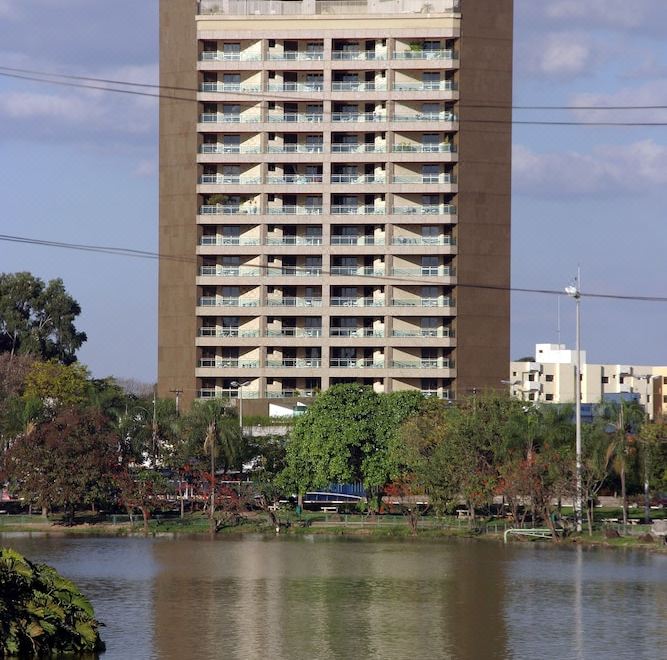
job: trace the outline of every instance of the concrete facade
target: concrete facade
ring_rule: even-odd
[[[308,396],[337,382],[358,381],[385,392],[414,389],[447,399],[472,389],[498,388],[509,358],[509,319],[512,0],[438,0],[426,4],[414,0],[380,1],[161,0],[161,84],[176,88],[160,105],[160,221],[159,396],[181,389],[186,403],[198,397],[237,397],[240,385],[250,410],[261,410],[259,402]]]
[[[581,389],[582,403],[596,404],[606,398],[618,396],[627,397],[634,396],[646,410],[651,419],[662,418],[667,410],[667,367],[619,364],[590,364],[586,362],[586,352],[582,350],[581,365]],[[571,403],[575,402],[576,352],[559,344],[536,344],[535,360],[515,361],[510,363],[509,385],[513,395],[523,400],[547,403]]]

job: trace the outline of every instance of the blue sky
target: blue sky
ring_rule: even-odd
[[[512,281],[515,287],[559,289],[568,284],[581,264],[583,291],[667,296],[667,222],[667,127],[602,128],[514,126]],[[55,240],[157,249],[157,103],[149,99],[0,78],[0,233]],[[515,0],[515,105],[667,105],[667,2],[656,0]],[[116,0],[102,3],[83,0],[0,0],[0,65],[149,83],[157,80],[157,0]],[[4,243],[0,243],[0,272],[28,270],[45,279],[60,277],[84,309],[79,324],[90,337],[80,356],[96,376],[116,375],[152,382],[156,375],[156,326],[157,270],[155,262]],[[586,300],[582,306],[583,342],[591,361],[667,365],[667,304]],[[516,293],[512,305],[512,358],[532,354],[534,342],[557,340],[557,298]],[[515,112],[515,119],[550,119],[667,121],[667,110],[628,111]],[[572,301],[561,299],[562,342],[573,343],[574,330]]]

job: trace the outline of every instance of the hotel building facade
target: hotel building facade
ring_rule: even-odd
[[[241,386],[244,400],[258,400],[257,411],[270,400],[307,397],[338,382],[361,382],[383,392],[413,389],[444,398],[455,398],[473,389],[499,388],[509,362],[509,312],[512,44],[512,0],[201,0],[160,0],[160,246],[158,395],[180,390],[186,403],[196,398],[236,397]]]

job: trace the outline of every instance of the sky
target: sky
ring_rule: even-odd
[[[560,290],[571,283],[579,265],[583,292],[649,296],[667,296],[667,222],[667,126],[603,127],[532,126],[516,124],[513,137],[512,283],[514,287]],[[157,102],[153,99],[35,83],[0,76],[0,233],[52,240],[157,250]],[[515,0],[514,106],[572,106],[667,105],[667,1],[650,0]],[[115,0],[111,3],[81,0],[0,0],[0,66],[154,84],[158,71],[158,0]],[[84,310],[77,323],[89,336],[79,356],[96,377],[114,376],[152,382],[156,379],[157,345],[157,264],[151,261],[0,242],[0,272],[29,271],[45,280],[60,277]],[[667,304],[583,298],[582,305],[582,344],[591,362],[667,365]],[[574,302],[566,297],[519,293],[512,294],[512,359],[533,354],[535,342],[574,343]],[[667,110],[601,110],[533,111],[516,109],[514,120],[667,122]]]

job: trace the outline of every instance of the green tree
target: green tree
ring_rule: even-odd
[[[86,368],[79,364],[64,365],[54,360],[46,362],[34,362],[26,378],[23,397],[26,401],[32,399],[40,401],[51,411],[73,406],[82,406],[88,402],[90,394],[89,374]]]
[[[61,279],[53,279],[46,284],[40,279],[27,272],[10,274],[0,274],[0,352],[8,352],[12,356],[19,354],[30,354],[47,360],[54,359],[66,365],[76,361],[76,352],[86,340],[86,334],[77,330],[74,323],[81,312],[79,304],[67,292]]]

